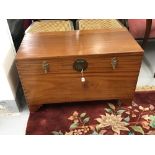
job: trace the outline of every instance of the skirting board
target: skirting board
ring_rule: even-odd
[[[136,91],[155,91],[155,86],[149,86],[145,85],[147,86],[140,86],[136,88]]]

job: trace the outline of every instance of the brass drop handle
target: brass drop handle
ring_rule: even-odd
[[[47,61],[43,61],[42,65],[42,69],[43,69],[45,74],[48,72],[49,68],[49,63],[48,65]]]
[[[114,69],[112,70],[116,69],[118,63],[118,59],[115,57],[114,56],[111,60],[112,69]]]
[[[83,73],[83,69],[82,68],[81,75],[81,82],[84,83],[85,83],[86,80]]]
[[[84,59],[79,59],[75,60],[75,62],[73,64],[73,68],[77,71],[81,73],[81,82],[84,83],[85,83],[86,80],[84,76],[84,72],[87,68],[88,66],[88,62]]]

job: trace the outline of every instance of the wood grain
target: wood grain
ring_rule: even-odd
[[[141,55],[137,55],[135,56],[127,56],[129,57],[123,56],[118,57],[119,63],[115,70],[112,69],[111,63],[111,57],[104,58],[104,56],[98,57],[86,57],[88,64],[88,68],[84,74],[86,81],[86,85],[84,86],[80,82],[81,74],[72,68],[73,60],[76,58],[64,59],[62,57],[61,61],[53,61],[53,65],[51,60],[50,66],[51,66],[49,71],[46,75],[43,71],[41,66],[42,62],[38,63],[33,61],[26,61],[22,63],[17,64],[21,80],[23,81],[23,86],[25,89],[25,93],[31,105],[35,104],[50,103],[54,102],[55,103],[63,102],[80,101],[108,99],[118,99],[123,97],[126,98],[130,97],[130,95],[134,93],[134,91],[141,62]]]
[[[129,55],[137,52],[138,53],[142,53],[143,50],[141,48],[129,33],[126,29],[121,29],[119,30],[90,30],[63,32],[54,32],[44,33],[26,34],[22,42],[18,52],[17,59],[37,59],[53,57],[59,57],[89,55],[107,54],[114,53],[112,54],[126,53]]]
[[[16,58],[17,69],[21,80],[25,95],[30,108],[30,110],[45,103],[55,103],[79,101],[99,100],[108,99],[120,99],[122,100],[127,99],[131,101],[135,90],[143,53],[144,52],[127,31],[125,29],[118,31],[101,30],[97,31],[93,30],[85,31],[50,33],[41,33],[25,36]],[[88,63],[88,67],[83,76],[86,78],[86,83],[82,84],[80,80],[81,74],[73,69],[73,62],[79,58],[85,59]],[[42,62],[45,61],[50,65],[47,74],[45,74],[42,68]],[[119,60],[115,70],[112,69],[111,60],[114,56]]]
[[[49,65],[48,75],[49,74],[57,74],[55,75],[62,74],[67,74],[67,76],[70,76],[72,74],[77,74],[77,70],[76,72],[73,68],[73,64],[76,60],[77,59],[85,59],[88,63],[88,67],[85,72],[86,73],[106,73],[106,74],[110,72],[110,73],[117,74],[121,73],[122,70],[127,73],[127,72],[132,71],[137,71],[137,65],[139,65],[139,61],[138,61],[141,55],[138,54],[127,56],[123,54],[110,54],[108,55],[102,55],[82,56],[72,56],[63,58],[63,57],[56,58],[40,59],[32,60],[28,60],[18,61],[19,63],[17,64],[18,68],[22,73],[24,75],[37,75],[44,74],[44,71],[42,67],[42,64],[45,60]],[[113,70],[112,67],[111,62],[113,57],[117,58],[118,62],[116,69],[117,70]]]

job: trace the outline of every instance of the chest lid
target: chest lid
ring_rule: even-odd
[[[51,32],[39,33],[27,34],[25,35],[17,54],[16,58],[17,60],[36,59],[40,59],[56,57],[75,56],[93,55],[108,54],[125,54],[129,55],[138,54],[142,54],[143,52],[142,48],[141,48],[131,35],[125,28],[120,28],[122,29],[114,30],[84,30],[80,31],[78,30],[74,31],[62,32]]]

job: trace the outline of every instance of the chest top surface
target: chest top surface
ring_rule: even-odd
[[[126,29],[120,29],[118,30],[85,30],[81,31],[77,30],[75,31],[61,32],[47,32],[43,33],[27,34],[25,35],[17,54],[16,58],[17,60],[30,59],[39,59],[55,57],[74,56],[92,55],[107,54],[140,54],[144,53],[142,49]]]

